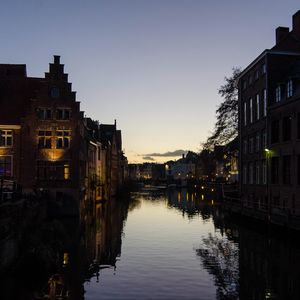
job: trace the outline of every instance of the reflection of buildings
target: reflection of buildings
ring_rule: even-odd
[[[103,265],[115,266],[117,259],[121,253],[121,241],[124,224],[127,217],[128,205],[128,200],[121,202],[115,199],[114,200],[104,204],[97,205],[97,218],[96,229],[95,252],[95,256],[94,258],[100,266]]]
[[[214,217],[214,223],[217,233],[213,235],[211,234],[203,238],[201,248],[195,250],[200,257],[204,267],[214,278],[217,289],[218,299],[300,299],[300,288],[299,284],[300,272],[300,250],[298,241],[292,236],[284,236],[280,233],[271,233],[259,228],[251,228],[247,223],[238,223],[225,215],[220,210],[218,218]]]
[[[240,227],[239,232],[240,262],[240,278],[241,284],[240,299],[245,299],[251,295],[253,299],[300,299],[300,288],[299,284],[300,272],[300,247],[293,240],[283,239],[282,235],[280,236],[270,236],[266,239],[266,234]]]
[[[300,37],[300,10],[293,17],[293,27],[291,31],[284,27],[277,27],[276,32],[276,43],[274,47],[261,53],[241,74],[239,80],[239,118],[241,189],[243,206],[247,208],[252,215],[263,218],[275,223],[286,224],[299,227],[299,223],[292,224],[300,214],[299,190],[300,176],[300,151],[298,143],[300,135],[299,87]]]
[[[212,193],[203,193],[201,194],[193,192],[190,192],[186,189],[172,189],[168,191],[168,205],[177,209],[182,212],[183,216],[187,215],[188,219],[194,217],[192,216],[201,215],[204,221],[210,219],[214,212],[213,206],[214,206],[216,202],[216,197],[215,199],[216,194]]]

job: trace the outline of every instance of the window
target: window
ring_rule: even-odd
[[[275,143],[279,142],[279,120],[274,120],[273,122],[272,120],[271,127],[271,143]]]
[[[246,154],[247,154],[247,148],[248,146],[247,139],[246,137],[243,141],[243,153]]]
[[[290,79],[287,83],[287,96],[288,98],[293,96],[293,81]]]
[[[71,131],[69,130],[57,130],[56,133],[56,148],[60,149],[69,148],[70,146],[70,139]]]
[[[247,104],[248,103],[244,102],[244,126],[248,125],[247,124]]]
[[[276,184],[279,183],[279,157],[272,157],[271,160],[271,182],[272,184]]]
[[[51,97],[54,98],[58,98],[60,95],[60,91],[58,87],[52,87],[50,93]]]
[[[280,102],[281,100],[281,86],[277,86],[275,90],[275,99],[276,103]]]
[[[56,112],[56,119],[59,120],[69,120],[70,118],[71,113],[70,109],[57,109]]]
[[[300,184],[300,154],[298,154],[297,157],[297,182],[299,186]]]
[[[263,130],[262,133],[262,148],[265,149],[267,148],[267,134],[266,130]]]
[[[37,111],[37,115],[38,119],[43,120],[48,120],[52,119],[52,110],[49,108],[38,108]]]
[[[251,74],[248,79],[249,85],[251,85],[253,81],[253,78]]]
[[[254,122],[253,121],[253,101],[251,97],[249,101],[250,105],[250,109],[249,107],[250,111],[250,123]]]
[[[13,131],[11,130],[0,130],[0,147],[12,147],[13,145]]]
[[[300,113],[297,113],[297,138],[300,139]]]
[[[262,74],[265,74],[266,72],[266,65],[264,63],[262,66]]]
[[[243,169],[243,184],[247,184],[247,166],[244,166]]]
[[[51,148],[51,144],[52,132],[50,131],[38,131],[38,146],[39,148],[43,148],[50,149]]]
[[[0,156],[0,177],[12,177],[12,156]]]
[[[256,162],[256,167],[255,182],[256,184],[260,184],[260,169],[259,162]]]
[[[40,180],[69,180],[70,178],[70,165],[68,161],[58,161],[54,162],[48,161],[37,161],[37,178]]]
[[[256,147],[256,151],[257,153],[260,149],[260,134],[259,131],[256,135],[256,146],[255,149]]]
[[[249,164],[249,184],[253,184],[254,182],[253,178],[254,176],[253,164],[251,161]]]
[[[249,139],[249,153],[253,153],[254,151],[254,138],[252,137],[250,138]]]
[[[70,179],[70,165],[68,164],[64,164],[64,179],[66,180]]]
[[[263,92],[263,116],[265,117],[267,114],[267,100],[266,93],[266,89],[264,89]]]
[[[247,81],[245,80],[243,80],[243,85],[242,83],[243,89],[244,91],[247,87]]]
[[[255,80],[258,80],[259,76],[259,70],[256,70],[255,75]]]
[[[266,160],[263,160],[262,163],[262,183],[265,184],[267,183],[267,169]]]
[[[283,180],[283,184],[290,184],[291,182],[291,157],[290,155],[286,155],[282,157],[282,170]]]
[[[258,93],[256,96],[256,117],[258,121],[260,117],[260,98]]]
[[[282,123],[282,137],[283,141],[289,141],[291,138],[291,116],[286,116],[288,117],[284,117]]]

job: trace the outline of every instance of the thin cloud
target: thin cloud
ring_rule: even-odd
[[[187,151],[185,150],[178,149],[180,150],[171,151],[163,153],[153,153],[145,154],[146,157],[168,157],[183,156],[181,155],[187,153]]]
[[[154,161],[156,160],[152,157],[150,156],[145,156],[144,155],[143,160]]]

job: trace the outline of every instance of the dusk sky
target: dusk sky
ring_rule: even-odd
[[[174,157],[165,157],[161,154],[178,150],[186,150],[199,151],[201,144],[213,128],[215,119],[215,110],[221,99],[216,91],[224,81],[224,76],[230,76],[233,66],[244,68],[265,49],[273,47],[275,39],[275,28],[279,26],[291,26],[293,14],[300,9],[299,1],[259,0],[246,1],[184,0],[159,0],[79,1],[49,0],[23,1],[7,0],[0,3],[0,21],[1,31],[0,63],[21,63],[27,65],[27,75],[33,77],[42,77],[48,69],[48,63],[53,62],[53,55],[60,55],[69,79],[86,115],[103,123],[113,123],[116,118],[118,127],[122,130],[123,140],[123,148],[130,162],[142,162],[144,157],[150,157],[156,161],[164,161]],[[159,156],[150,156],[155,153]]]

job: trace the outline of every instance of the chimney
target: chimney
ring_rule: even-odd
[[[277,27],[276,30],[276,44],[278,44],[286,37],[289,32],[289,28],[287,27]]]
[[[60,56],[56,55],[54,55],[54,64],[60,64]]]
[[[300,10],[294,14],[293,17],[293,31],[296,35],[300,37]]]

